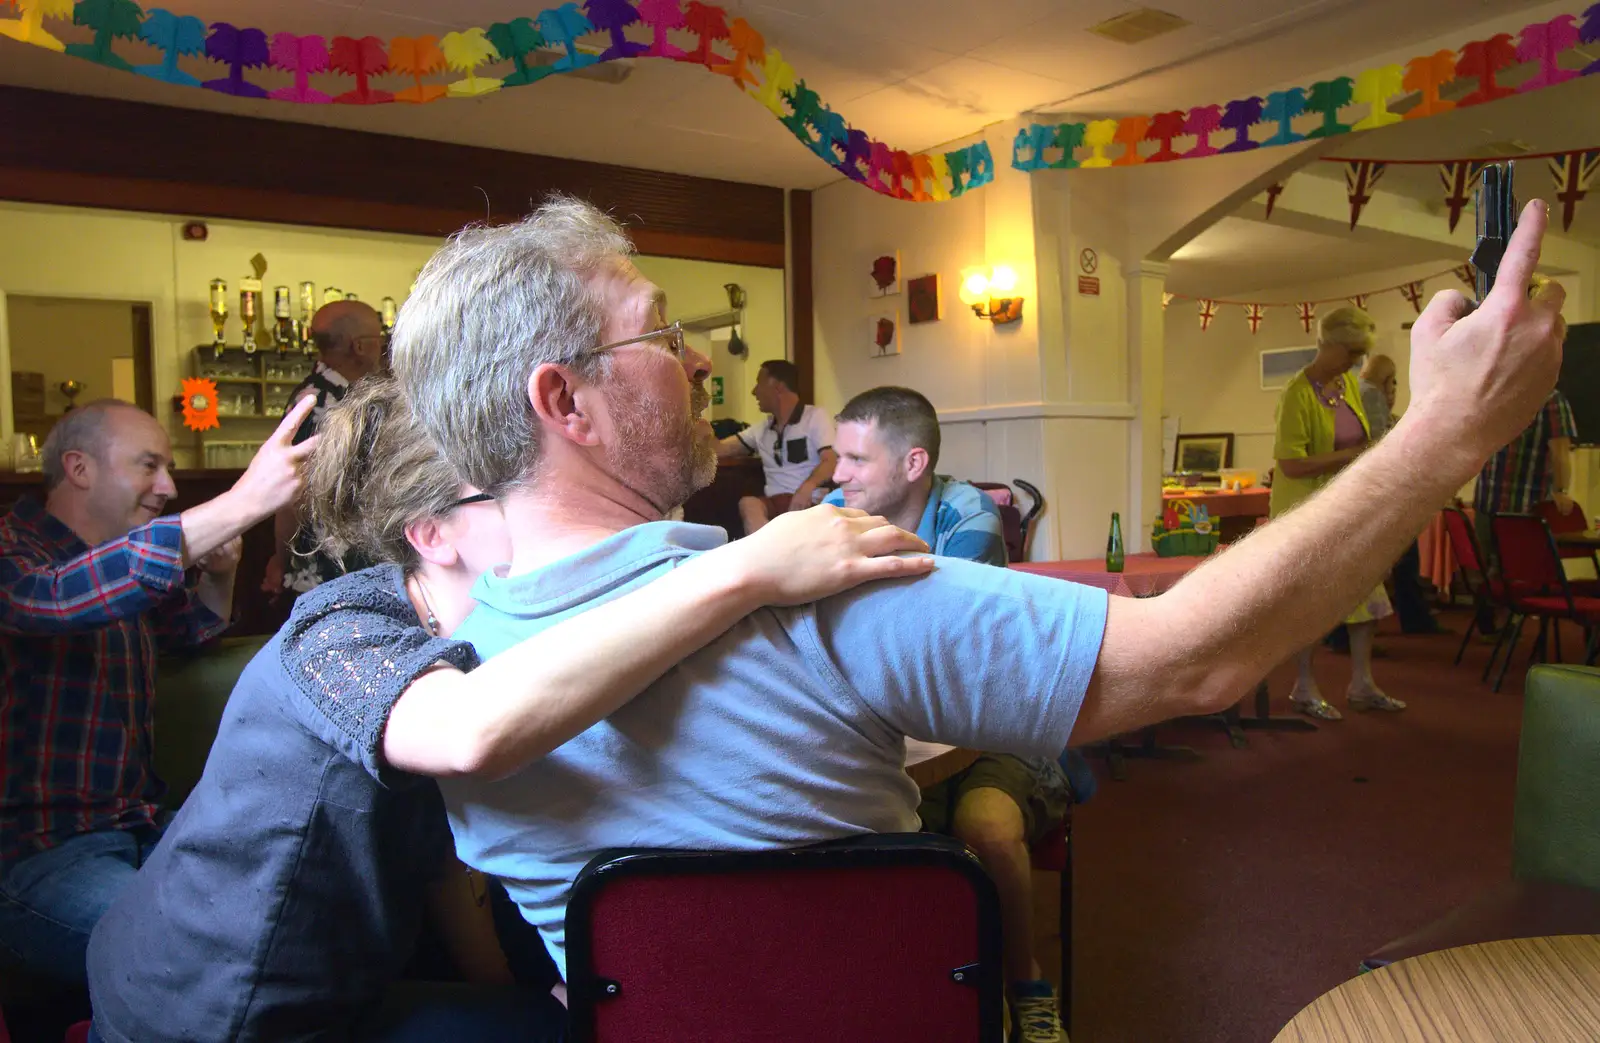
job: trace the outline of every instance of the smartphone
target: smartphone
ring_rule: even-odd
[[[1493,288],[1507,245],[1516,226],[1519,210],[1513,188],[1514,162],[1509,161],[1503,164],[1488,164],[1482,169],[1476,191],[1476,245],[1470,259],[1475,271],[1475,290],[1478,303],[1482,303]]]

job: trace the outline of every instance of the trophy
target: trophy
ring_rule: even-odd
[[[262,285],[259,279],[249,278],[240,280],[240,318],[244,328],[243,339],[243,350],[248,356],[256,352],[256,327],[262,290]]]
[[[343,299],[349,301],[358,301],[359,297],[354,293],[347,293],[343,295]]]
[[[213,357],[219,356],[225,347],[225,326],[228,313],[227,284],[223,279],[213,279],[210,284],[209,312],[214,332]]]
[[[385,296],[381,302],[380,314],[383,331],[386,336],[392,334],[397,318],[397,306],[393,298]]]
[[[71,412],[75,407],[75,398],[84,390],[85,386],[81,381],[69,379],[58,384],[58,389],[68,401],[64,412]]]
[[[324,305],[337,302],[346,299],[345,295],[338,288],[330,286],[324,290]]]
[[[274,317],[273,340],[279,355],[286,353],[291,347],[293,340],[290,294],[290,287],[281,284],[274,289]]]
[[[299,290],[300,314],[296,338],[301,352],[309,353],[313,350],[311,330],[312,320],[317,307],[316,302],[316,290],[313,281],[301,282]]]

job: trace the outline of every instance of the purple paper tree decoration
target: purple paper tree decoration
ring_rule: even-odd
[[[585,7],[589,21],[597,31],[609,32],[612,44],[599,56],[601,61],[638,56],[646,51],[645,45],[632,42],[625,38],[624,28],[640,21],[639,11],[626,0],[587,0]]]
[[[229,65],[229,76],[225,79],[207,81],[201,85],[207,89],[240,97],[266,98],[269,94],[265,89],[244,79],[244,70],[262,67],[268,63],[270,55],[266,34],[261,29],[249,28],[240,29],[226,22],[212,23],[211,33],[206,42],[206,56]]]
[[[1561,53],[1578,45],[1580,36],[1574,15],[1564,14],[1546,22],[1527,25],[1521,31],[1516,54],[1519,61],[1539,62],[1539,71],[1518,88],[1519,92],[1526,92],[1558,84],[1579,76],[1579,72],[1561,69],[1558,64]]]
[[[192,16],[177,16],[163,9],[153,9],[147,13],[144,23],[140,26],[140,37],[146,42],[164,52],[162,64],[136,67],[135,72],[141,75],[171,83],[193,87],[201,84],[197,78],[178,68],[178,59],[183,56],[201,55],[205,50],[206,26],[200,19]]]
[[[854,180],[860,182],[866,182],[865,165],[871,162],[872,142],[864,131],[852,127],[847,131],[843,162],[840,166],[841,171]]]
[[[274,89],[269,96],[275,99],[307,104],[328,104],[332,100],[330,96],[309,86],[309,76],[329,69],[329,54],[325,38],[319,35],[298,35],[290,33],[277,33],[271,39],[270,60],[272,67],[294,74],[293,86]]]
[[[1249,137],[1251,128],[1262,121],[1264,102],[1260,97],[1252,96],[1231,101],[1226,104],[1224,113],[1218,125],[1222,129],[1232,131],[1235,135],[1234,140],[1220,149],[1222,153],[1229,154],[1252,150],[1261,147]]]
[[[672,44],[667,37],[668,31],[686,27],[687,20],[678,0],[638,0],[638,19],[652,28],[652,41],[645,55],[652,57],[663,57],[681,61],[687,57],[686,52]]]
[[[1596,3],[1585,10],[1582,24],[1579,31],[1580,41],[1584,43],[1590,43],[1600,40],[1600,3]],[[1582,75],[1591,75],[1600,70],[1600,58],[1582,69]]]

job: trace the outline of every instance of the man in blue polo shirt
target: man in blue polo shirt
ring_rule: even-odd
[[[1092,588],[944,557],[929,575],[871,584],[808,606],[767,608],[749,615],[655,682],[619,711],[515,775],[489,785],[466,779],[441,782],[461,860],[500,879],[565,969],[564,918],[570,882],[596,852],[620,846],[744,850],[780,848],[871,832],[917,830],[918,791],[903,771],[906,736],[1037,757],[1179,716],[1221,712],[1294,652],[1327,631],[1380,577],[1446,498],[1525,425],[1556,381],[1561,349],[1553,334],[1561,287],[1530,300],[1521,289],[1536,263],[1549,208],[1536,200],[1524,210],[1492,293],[1476,310],[1458,293],[1439,294],[1412,328],[1414,402],[1400,426],[1289,515],[1207,561],[1159,599],[1113,598]],[[726,538],[721,530],[661,520],[715,475],[716,441],[704,417],[710,364],[665,317],[665,295],[638,271],[622,228],[586,202],[556,197],[518,224],[462,230],[425,267],[394,331],[394,372],[418,419],[465,481],[495,496],[506,520],[513,560],[478,583],[479,607],[456,632],[484,656],[637,587]],[[694,622],[667,616],[663,628]]]
[[[925,828],[960,839],[977,853],[996,883],[1001,905],[1007,972],[1013,1008],[1026,1040],[1063,1038],[1055,990],[1044,977],[1032,949],[1032,888],[1030,846],[1061,824],[1075,795],[1056,755],[1024,757],[986,752],[968,769],[923,791],[919,815]],[[998,508],[987,494],[967,483],[935,474],[941,440],[937,412],[926,397],[909,388],[886,386],[865,391],[851,399],[835,418],[836,480],[841,484],[824,502],[879,514],[902,528],[915,531],[937,554],[1003,567],[1008,563]],[[1078,755],[1070,754],[1090,784],[1093,774]]]

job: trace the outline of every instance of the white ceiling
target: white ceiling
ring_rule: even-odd
[[[725,6],[750,21],[828,104],[869,133],[898,147],[924,150],[977,132],[991,123],[1028,111],[1149,111],[1235,97],[1332,67],[1357,67],[1379,47],[1393,48],[1538,5],[1536,0],[1153,0],[1153,5],[1191,20],[1191,26],[1136,46],[1114,43],[1084,31],[1091,25],[1140,5],[1121,0],[734,0]],[[305,106],[241,99],[163,84],[0,39],[0,83],[263,116],[788,187],[817,187],[838,178],[755,102],[699,67],[655,60],[640,60],[627,82],[616,85],[563,77],[475,100],[453,100],[428,106]],[[354,0],[278,0],[270,6],[269,31],[389,36],[439,32],[534,13],[528,0]],[[259,24],[264,4],[242,0],[174,0],[178,12],[242,25]],[[256,72],[252,80],[286,82],[280,73]],[[119,43],[119,52],[133,54],[145,45]],[[87,32],[53,23],[65,35]]]

